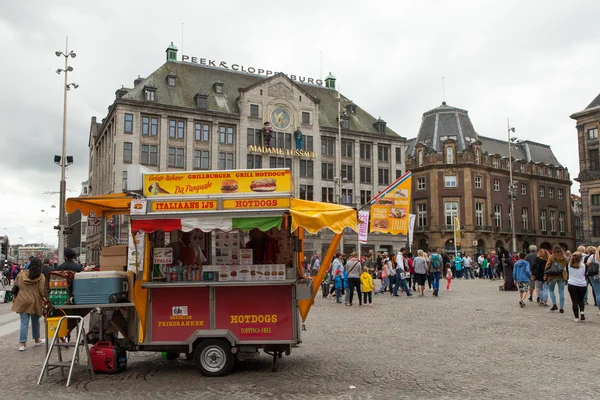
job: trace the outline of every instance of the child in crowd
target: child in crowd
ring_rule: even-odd
[[[363,272],[360,277],[361,284],[363,296],[363,304],[366,306],[372,306],[372,294],[374,287],[373,279],[369,272],[367,267],[363,267]]]
[[[529,262],[525,261],[526,254],[522,252],[519,255],[519,260],[515,262],[513,267],[514,283],[518,288],[520,296],[519,304],[521,308],[525,308],[525,300],[528,295],[531,277],[531,272]]]
[[[450,267],[448,267],[447,270],[446,277],[447,281],[446,288],[447,291],[451,291],[452,272],[452,271]]]
[[[341,270],[337,270],[334,279],[334,284],[336,300],[337,303],[342,303],[342,301],[340,301],[341,290],[343,286],[342,272]]]

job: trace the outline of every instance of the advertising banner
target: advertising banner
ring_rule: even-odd
[[[270,169],[268,170],[247,170],[198,172],[144,174],[143,183],[144,196],[202,195],[231,193],[235,194],[244,193],[288,193],[293,192],[293,188],[290,169]]]
[[[395,234],[408,234],[411,195],[412,173],[408,172],[397,180],[396,183],[387,188],[372,200],[370,231],[377,232]]]
[[[369,226],[369,211],[359,211],[359,238],[360,243],[367,243]]]
[[[205,287],[181,288],[154,288],[152,291],[152,341],[185,341],[197,330],[210,329],[209,288]]]
[[[156,264],[165,265],[169,265],[173,263],[173,248],[168,247],[166,248],[154,248],[153,253],[153,263]]]
[[[224,286],[215,288],[216,318],[216,329],[228,329],[241,341],[285,340],[290,342],[293,338],[293,319],[298,317],[292,310],[292,288],[288,285],[276,286],[245,287],[241,286],[233,287]]]

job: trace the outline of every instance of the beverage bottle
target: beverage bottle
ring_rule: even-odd
[[[55,302],[55,290],[51,290],[50,292],[49,299],[52,304],[56,303]]]
[[[61,305],[62,305],[66,304],[67,294],[66,295],[66,290],[62,289],[64,290],[61,290]]]

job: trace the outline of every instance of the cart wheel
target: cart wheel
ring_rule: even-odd
[[[173,352],[167,352],[166,358],[171,361],[176,359],[179,358],[180,354],[181,353]]]
[[[196,348],[194,352],[194,359],[195,365],[201,372],[204,376],[222,376],[228,374],[231,370],[234,364],[234,356],[231,351],[231,347],[228,341],[220,339],[208,339],[201,342]]]

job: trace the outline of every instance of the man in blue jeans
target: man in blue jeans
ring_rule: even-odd
[[[398,258],[397,256],[396,275],[396,283],[394,287],[393,294],[395,296],[399,296],[398,291],[400,284],[401,284],[404,291],[408,297],[412,296],[409,289],[408,285],[403,275],[405,273],[404,258],[404,254],[402,254],[401,262],[398,262]],[[405,249],[401,249],[402,253],[403,253]]]
[[[438,297],[439,293],[439,285],[442,267],[443,262],[442,261],[442,257],[436,252],[436,248],[432,248],[430,256],[430,272],[431,282],[433,290],[433,295]]]

